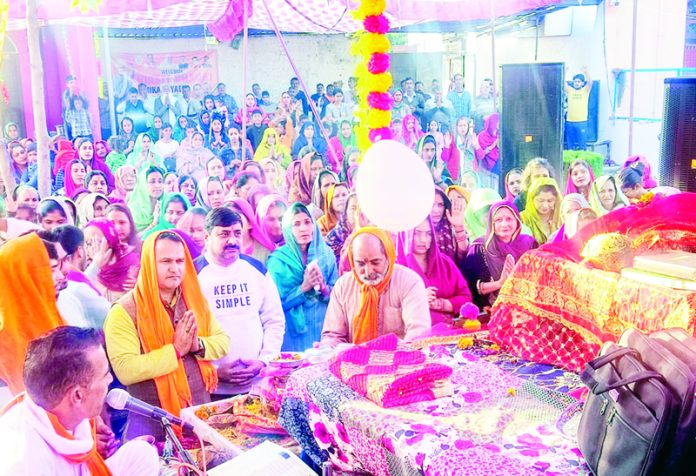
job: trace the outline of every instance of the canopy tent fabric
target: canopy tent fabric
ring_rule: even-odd
[[[151,28],[175,27],[204,24],[209,25],[219,39],[229,39],[241,30],[243,0],[123,0],[115,1],[105,0],[97,9],[84,13],[71,7],[72,0],[42,0],[38,14],[39,19],[49,24],[62,24],[117,28]],[[498,18],[562,3],[563,0],[387,0],[387,15],[393,28],[428,22],[456,22],[489,19],[493,11]],[[266,0],[279,29],[284,32],[307,33],[345,33],[358,31],[361,25],[353,19],[351,11],[355,9],[357,2],[346,0]],[[250,29],[269,30],[273,29],[262,0],[250,0],[248,25]],[[8,30],[25,29],[25,1],[11,1],[9,9]]]

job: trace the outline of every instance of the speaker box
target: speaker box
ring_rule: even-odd
[[[676,187],[682,191],[696,192],[696,78],[668,78],[664,80],[665,88],[663,118],[660,151],[659,174],[659,181],[661,185]]]
[[[501,143],[501,172],[503,176],[511,169],[517,167],[524,168],[528,161],[541,156],[550,162],[558,174],[562,173],[562,150],[563,146],[562,129],[562,103],[564,72],[564,63],[535,63],[533,64],[514,64],[502,65],[502,98],[500,131]],[[499,181],[500,193],[504,196],[504,181],[502,177]]]

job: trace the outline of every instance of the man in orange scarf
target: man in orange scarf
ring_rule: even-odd
[[[161,407],[178,417],[183,407],[210,402],[210,393],[217,387],[217,374],[212,362],[228,354],[230,339],[212,315],[198,283],[196,271],[189,252],[180,236],[172,231],[163,231],[149,236],[142,245],[140,273],[135,288],[118,300],[109,313],[104,326],[107,351],[115,374],[131,395],[150,404]],[[126,440],[148,433],[163,440],[164,433],[159,423],[130,413],[124,434]]]
[[[385,334],[394,333],[400,338],[409,340],[428,330],[431,326],[431,322],[426,289],[422,280],[414,271],[395,263],[395,251],[393,241],[388,233],[375,227],[363,227],[353,233],[348,244],[348,258],[352,272],[341,276],[334,287],[326,314],[322,335],[322,343],[332,345],[344,342],[360,344]]]
[[[24,364],[23,378],[27,391],[18,395],[0,410],[0,474],[57,474],[64,476],[89,474],[93,476],[119,475],[130,476],[156,476],[159,472],[159,459],[154,447],[143,441],[136,441],[125,444],[109,458],[104,460],[97,450],[96,419],[103,407],[109,384],[112,380],[100,332],[96,329],[61,326],[30,342]]]

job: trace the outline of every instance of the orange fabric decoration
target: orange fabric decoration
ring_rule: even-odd
[[[354,338],[353,343],[360,344],[369,341],[378,337],[378,321],[379,313],[378,309],[379,297],[389,285],[393,273],[395,261],[395,248],[391,236],[387,232],[376,227],[369,226],[360,228],[352,234],[348,248],[348,258],[354,278],[361,284],[361,303],[359,311],[353,319]],[[386,252],[389,263],[385,278],[378,284],[373,286],[362,283],[358,275],[355,270],[353,257],[352,244],[353,240],[358,236],[365,233],[375,235],[381,242]]]
[[[35,233],[9,240],[0,250],[0,289],[4,290],[0,303],[0,378],[6,383],[13,395],[24,391],[23,374],[24,359],[29,341],[55,328],[65,324],[57,309],[54,286],[48,254],[42,241]]]
[[[141,268],[133,294],[137,310],[136,325],[142,346],[145,353],[158,349],[173,342],[174,330],[171,320],[160,298],[156,266],[155,243],[158,236],[165,231],[160,231],[149,236],[143,243],[141,254]],[[200,289],[195,268],[187,247],[184,245],[186,260],[184,275],[180,288],[186,307],[194,313],[198,328],[198,335],[205,337],[210,335],[211,325],[211,314],[207,302]],[[180,409],[192,405],[192,398],[184,367],[183,362],[180,358],[177,370],[154,379],[160,402],[163,408],[176,416],[180,416]],[[217,386],[217,372],[210,361],[197,360],[207,391],[212,392]]]
[[[62,458],[71,463],[77,465],[85,463],[91,476],[111,476],[111,473],[104,460],[97,450],[96,441],[96,423],[95,419],[90,419],[90,425],[92,432],[92,438],[94,443],[92,449],[88,452],[81,454],[64,455],[59,453]],[[46,410],[46,413],[56,433],[61,437],[70,440],[75,440],[75,438],[62,424],[55,415]],[[0,417],[8,411],[17,404],[21,403],[27,393],[23,392],[13,397],[15,398],[3,406],[0,410]]]

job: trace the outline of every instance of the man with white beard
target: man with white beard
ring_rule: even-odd
[[[395,250],[391,236],[386,232],[374,227],[363,227],[354,233],[349,246],[348,256],[352,272],[344,274],[336,283],[332,292],[324,323],[321,342],[331,346],[345,342],[360,344],[385,334],[394,333],[401,339],[410,340],[428,330],[431,326],[427,294],[424,284],[419,275],[410,269],[395,263]]]

